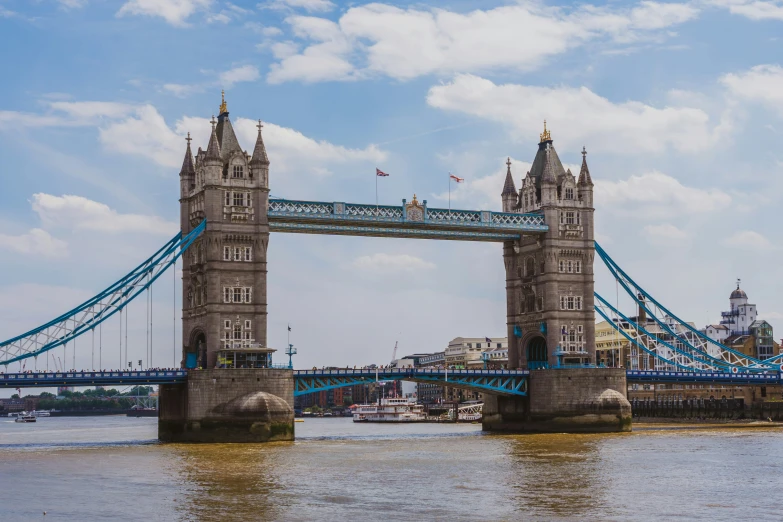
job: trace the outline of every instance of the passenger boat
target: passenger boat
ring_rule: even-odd
[[[31,413],[26,412],[22,412],[16,417],[15,422],[26,423],[32,422],[36,422],[36,416]]]
[[[359,405],[354,409],[353,416],[353,422],[419,422],[427,420],[423,405],[417,404],[416,399],[410,398],[381,398],[377,404],[365,404]]]
[[[33,411],[32,414],[36,417],[50,417],[50,412],[46,411]]]

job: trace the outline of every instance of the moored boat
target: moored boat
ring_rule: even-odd
[[[25,423],[36,422],[36,417],[32,413],[26,412],[22,412],[16,417],[15,422]]]
[[[417,403],[415,399],[411,398],[385,398],[379,400],[378,404],[365,404],[359,405],[354,409],[353,416],[353,422],[419,422],[427,420],[423,405]]]

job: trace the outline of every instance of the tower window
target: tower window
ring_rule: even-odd
[[[565,212],[565,224],[569,225],[573,225],[577,223],[576,222],[575,212]]]
[[[223,260],[226,261],[231,261],[231,247],[229,246],[224,246],[223,253]]]
[[[239,165],[234,165],[233,168],[233,178],[242,178],[244,177],[244,173],[243,166]]]
[[[573,188],[566,188],[565,191],[565,199],[570,200],[572,200],[574,195]]]
[[[244,247],[244,261],[249,262],[253,261],[252,260],[252,247]]]

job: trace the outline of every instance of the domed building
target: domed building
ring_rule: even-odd
[[[763,360],[779,353],[779,345],[773,341],[773,327],[766,321],[757,319],[758,311],[755,304],[750,304],[747,293],[740,288],[740,283],[738,279],[736,288],[729,295],[730,309],[721,313],[721,320],[719,324],[708,325],[703,331],[710,338],[749,356]]]

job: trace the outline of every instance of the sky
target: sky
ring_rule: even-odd
[[[262,119],[270,162],[271,195],[282,198],[371,203],[375,201],[375,167],[391,174],[379,180],[379,202],[392,205],[416,195],[435,207],[447,207],[449,171],[466,180],[451,187],[452,208],[499,210],[507,156],[518,187],[531,163],[545,118],[561,160],[574,171],[584,145],[595,187],[596,239],[638,283],[680,317],[701,326],[718,321],[737,280],[780,339],[783,335],[783,216],[783,0],[723,0],[569,3],[516,1],[344,2],[325,0],[0,0],[0,55],[6,73],[0,85],[0,339],[9,338],[54,318],[114,282],[177,233],[179,176],[188,131],[204,149],[222,89],[242,147],[252,151],[256,119]],[[396,341],[401,355],[442,350],[453,337],[505,336],[505,278],[500,244],[273,234],[268,250],[269,345],[283,351],[290,323],[298,368],[389,363]],[[181,292],[176,272],[164,275],[152,290],[152,366],[170,366],[179,361]],[[76,368],[116,367],[124,360],[117,321],[108,321],[95,345],[84,336],[76,342]],[[128,360],[147,359],[146,302],[129,306]],[[73,366],[73,346],[29,363],[29,367]],[[618,296],[606,268],[596,265],[596,290],[607,296]]]

